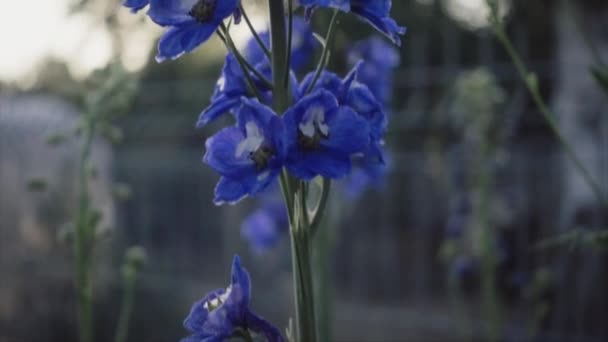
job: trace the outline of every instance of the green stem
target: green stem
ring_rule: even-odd
[[[294,292],[296,299],[296,320],[297,342],[317,342],[317,336],[314,303],[315,295],[314,297],[313,279],[311,263],[311,246],[307,221],[307,216],[306,207],[302,201],[306,196],[302,195],[303,189],[301,185],[295,200],[296,221],[296,225],[291,228],[292,255],[294,286]]]
[[[228,27],[221,23],[220,27],[223,34],[224,40],[229,51],[233,53],[245,75],[246,79],[247,77],[255,89],[255,86],[252,81],[250,77],[249,72],[253,73],[267,88],[272,90],[274,88],[272,83],[244,58],[237,48],[232,39]]]
[[[313,213],[312,218],[310,225],[310,235],[314,238],[321,222],[322,221],[327,204],[327,200],[328,200],[331,187],[331,180],[327,178],[323,178],[322,186],[322,190],[321,197],[317,206]]]
[[[520,75],[540,112],[559,142],[563,147],[567,155],[571,160],[585,181],[591,189],[603,208],[608,208],[608,199],[605,197],[601,188],[576,154],[574,150],[561,131],[555,119],[555,115],[549,108],[541,96],[537,79],[528,70],[522,59],[514,47],[501,20],[498,15],[495,2],[492,0],[487,0],[493,10],[493,15],[492,20],[494,33],[507,52],[515,66],[519,75]]]
[[[239,4],[240,10],[245,21],[255,39],[260,47],[263,51],[267,58],[271,59],[271,54],[269,49],[266,45],[262,40],[257,32],[253,26],[242,4]]]
[[[286,50],[287,57],[287,61],[286,65],[287,69],[285,75],[283,86],[287,88],[290,84],[289,83],[290,72],[291,66],[292,51],[293,37],[293,4],[291,0],[287,0],[288,8],[287,7],[288,15],[288,29],[287,40],[288,38],[287,47],[287,52]]]
[[[286,77],[284,74],[288,72],[287,37],[286,25],[284,17],[285,12],[284,7],[283,0],[269,0],[270,26],[272,65],[272,70],[273,84],[278,85],[273,93],[274,105],[274,109],[278,115],[282,115],[288,107],[291,101],[290,95],[288,89],[280,86]]]
[[[124,290],[121,308],[115,338],[115,342],[123,342],[127,341],[130,318],[133,310],[135,292],[136,274],[137,270],[133,268],[130,270],[126,270],[124,277]],[[133,266],[124,265],[128,268]]]
[[[312,81],[307,88],[306,93],[310,93],[316,84],[326,66],[328,59],[329,54],[335,33],[335,30],[337,26],[337,22],[338,16],[340,12],[336,9],[333,13],[325,40],[325,43],[319,62],[318,62],[314,77]]]
[[[90,155],[96,127],[96,121],[94,117],[89,114],[86,119],[86,126],[84,132],[84,143],[82,146],[79,164],[79,198],[73,243],[75,258],[77,298],[78,306],[79,332],[81,342],[93,342],[93,296],[92,273],[92,244],[95,233],[89,223],[90,213],[90,199],[88,187],[88,183],[89,171],[87,167],[89,163]]]
[[[292,180],[284,170],[281,179],[281,185],[290,215],[290,227],[292,251],[292,262],[294,282],[294,291],[296,314],[296,334],[298,342],[316,342],[315,314],[314,309],[314,296],[310,252],[310,245],[304,186]],[[282,87],[284,80],[288,78],[289,68],[288,43],[285,16],[285,10],[283,0],[269,0],[270,26],[273,84],[276,85],[273,94],[273,106],[276,113],[281,116],[290,105],[292,99],[290,94],[289,87]],[[298,189],[293,192],[297,184]]]

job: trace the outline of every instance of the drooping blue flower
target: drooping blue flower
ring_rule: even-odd
[[[351,12],[369,23],[380,32],[390,39],[394,44],[399,45],[401,44],[400,36],[405,34],[406,30],[404,27],[400,27],[390,16],[392,4],[392,0],[299,0],[300,4],[306,7],[306,11],[309,13],[317,7],[330,7],[338,9],[345,12]]]
[[[269,108],[261,104],[256,100],[241,98],[242,105],[236,114],[237,118],[237,126],[225,128],[207,140],[206,145],[206,151],[203,160],[222,176],[216,187],[214,202],[219,205],[225,203],[235,203],[249,195],[255,195],[269,186],[276,178],[283,166],[285,155],[285,141],[284,127],[281,119]]]
[[[237,109],[240,106],[242,97],[253,97],[251,90],[247,88],[246,77],[235,56],[230,52],[226,57],[224,66],[221,75],[216,84],[214,92],[212,96],[210,105],[202,112],[197,123],[197,127],[201,127],[214,120],[223,114]],[[254,82],[257,89],[264,94],[270,90],[256,76],[250,73],[250,77]],[[256,65],[257,70],[261,70],[263,75],[268,78],[270,77],[270,68],[265,66],[269,62],[265,59]]]
[[[241,226],[241,236],[248,241],[253,251],[257,253],[263,253],[277,246],[282,237],[288,232],[289,223],[285,206],[278,191],[270,191],[261,201],[259,208],[246,217]]]
[[[394,69],[400,64],[400,57],[398,52],[394,46],[375,36],[356,43],[349,51],[347,59],[350,66],[353,67],[362,60],[362,64],[359,68],[357,80],[367,86],[382,105],[387,109],[392,97]]]
[[[236,255],[233,261],[231,275],[231,283],[227,288],[214,290],[192,306],[191,310],[184,322],[184,327],[191,332],[190,336],[181,340],[181,342],[220,342],[239,335],[239,329],[264,338],[269,342],[282,342],[283,338],[277,328],[251,311],[249,307],[249,302],[251,294],[251,287],[249,274],[241,265],[240,258]]]
[[[150,0],[126,0],[123,2],[123,6],[124,6],[131,9],[131,11],[135,13],[136,12],[140,10],[149,4]]]
[[[292,41],[291,64],[291,68],[297,72],[302,71],[305,67],[309,65],[314,56],[315,50],[318,45],[316,40],[313,35],[313,31],[308,22],[299,17],[294,16]],[[251,38],[247,44],[244,55],[249,62],[256,64],[264,60],[266,55],[256,39]],[[265,45],[270,48],[270,34],[267,30],[259,34],[259,36]]]
[[[224,66],[221,75],[216,84],[214,92],[212,96],[210,105],[201,113],[197,122],[197,127],[202,127],[226,113],[233,112],[240,107],[242,98],[254,98],[254,91],[248,87],[247,82],[246,75],[241,68],[236,58],[233,54],[229,53],[226,57]],[[272,92],[265,82],[252,72],[249,72],[249,77],[252,81],[255,88],[262,98],[262,103],[270,106],[272,103]],[[268,58],[263,58],[254,65],[255,69],[267,80],[271,79],[271,66]],[[292,97],[296,99],[299,98],[296,75],[291,71],[290,76],[292,93]]]
[[[320,89],[301,99],[285,113],[284,118],[287,152],[286,166],[291,173],[304,180],[309,180],[319,175],[328,178],[341,178],[351,171],[351,156],[357,153],[361,153],[368,147],[370,139],[369,126],[367,122],[350,108],[346,106],[339,106],[336,97],[329,91]]]
[[[239,6],[240,0],[151,0],[149,15],[151,19],[160,25],[169,27],[159,41],[156,59],[159,63],[168,59],[175,59],[184,54],[192,51],[212,36],[225,18],[234,15],[237,21],[240,16]]]

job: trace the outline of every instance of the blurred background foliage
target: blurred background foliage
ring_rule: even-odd
[[[393,17],[409,29],[400,52],[402,64],[394,73],[394,93],[387,144],[393,158],[386,186],[351,202],[335,198],[337,243],[331,258],[335,300],[332,324],[336,341],[486,340],[496,319],[502,340],[577,341],[604,341],[608,336],[607,252],[584,245],[537,248],[539,243],[575,228],[586,232],[607,227],[607,213],[596,205],[591,194],[575,173],[531,100],[510,61],[487,27],[488,10],[483,0],[393,1]],[[122,257],[127,246],[142,245],[148,254],[137,288],[130,330],[130,341],[174,341],[186,334],[180,325],[192,302],[211,289],[224,286],[233,252],[239,252],[253,279],[253,308],[280,326],[286,326],[292,309],[288,240],[277,249],[264,254],[253,253],[239,235],[242,218],[256,206],[253,200],[231,207],[215,207],[211,200],[217,176],[200,162],[205,139],[226,121],[201,130],[193,128],[199,113],[207,105],[226,53],[217,37],[177,62],[154,63],[155,43],[162,31],[142,15],[132,15],[115,0],[39,0],[36,4],[17,2],[0,3],[0,36],[5,48],[0,64],[0,341],[76,341],[70,249],[62,227],[74,206],[73,166],[77,149],[72,143],[56,149],[46,143],[51,136],[77,127],[79,115],[96,76],[92,71],[119,62],[125,76],[139,80],[135,97],[107,110],[129,112],[115,118],[111,134],[99,138],[93,159],[101,176],[93,180],[94,200],[103,210],[108,229],[95,253],[98,266],[95,309],[97,341],[112,339],[120,306]],[[608,7],[605,1],[503,0],[508,30],[528,66],[537,74],[543,95],[558,114],[562,129],[608,193],[608,120],[606,100],[588,70],[597,65],[580,32],[606,56]],[[352,17],[342,17],[330,66],[342,75],[347,71],[346,51],[356,41],[375,33]],[[493,304],[500,314],[488,318],[483,310],[484,261],[496,260],[491,278]],[[257,28],[266,26],[266,0],[243,1]],[[323,35],[330,13],[318,12],[312,21],[316,32]],[[246,26],[232,28],[239,47],[249,38]],[[124,95],[135,88],[125,82]],[[110,144],[118,134],[120,144]]]

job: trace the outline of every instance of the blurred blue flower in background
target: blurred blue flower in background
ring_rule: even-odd
[[[345,180],[341,189],[345,196],[351,200],[355,200],[359,198],[369,189],[382,190],[385,186],[387,174],[390,172],[392,165],[390,154],[385,152],[383,157],[384,163],[380,163],[375,160],[371,161],[366,158],[366,156],[358,156],[353,159],[353,168],[351,172]]]
[[[341,178],[351,171],[351,155],[363,152],[369,144],[369,126],[367,122],[350,108],[345,106],[338,106],[338,101],[330,92],[321,89],[301,99],[287,111],[284,117],[287,151],[286,167],[294,175],[305,180],[309,180],[319,175],[330,178]]]
[[[241,265],[240,258],[236,255],[233,261],[231,275],[231,284],[226,288],[213,291],[208,294],[202,299],[194,304],[184,323],[184,327],[190,331],[192,335],[180,341],[185,342],[201,342],[224,341],[232,337],[255,334],[264,338],[270,342],[281,342],[283,339],[278,329],[262,318],[250,311],[249,306],[251,287],[249,274]]]
[[[207,40],[215,33],[225,18],[234,15],[238,23],[240,17],[239,4],[241,0],[151,0],[149,15],[152,20],[161,26],[169,26],[168,30],[164,33],[159,42],[156,60],[160,62],[170,59],[176,59],[185,53],[190,52]]]
[[[244,239],[248,241],[250,246],[255,253],[262,253],[267,251],[276,247],[283,236],[287,234],[289,226],[286,208],[280,195],[278,189],[267,192],[261,201],[260,207],[246,217],[241,226],[241,234]]]
[[[225,128],[207,140],[206,145],[206,152],[202,160],[222,175],[220,180],[216,187],[214,202],[219,205],[225,203],[235,203],[249,195],[254,195],[265,189],[274,181],[284,165],[285,150],[283,125],[280,117],[274,114],[271,109],[254,100],[242,98],[242,106],[237,112],[237,126]]]
[[[130,8],[132,12],[136,12],[140,10],[149,4],[150,0],[127,0],[123,2],[123,6]]]
[[[294,16],[293,21],[292,51],[291,54],[291,68],[297,72],[302,71],[305,67],[309,65],[319,44],[314,37],[312,29],[308,22],[299,17]],[[264,52],[256,39],[251,38],[245,47],[244,55],[251,64],[256,64],[266,59]],[[258,34],[265,45],[270,48],[270,34],[267,30]]]
[[[397,68],[400,62],[400,56],[397,49],[392,45],[387,43],[378,37],[374,36],[367,39],[360,41],[353,45],[348,52],[347,59],[350,66],[353,67],[362,60],[362,64],[359,68],[357,80],[367,86],[377,99],[385,108],[389,106],[392,98],[394,69]]]
[[[306,8],[307,16],[310,16],[312,11],[317,7],[332,7],[347,12],[352,12],[367,22],[390,39],[394,44],[399,45],[401,44],[400,36],[405,34],[406,30],[404,27],[400,27],[390,16],[392,4],[392,0],[299,0],[300,4]]]

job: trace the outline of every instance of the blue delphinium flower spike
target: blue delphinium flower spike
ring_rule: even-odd
[[[394,69],[400,64],[400,57],[398,52],[395,47],[379,37],[374,36],[358,42],[348,51],[348,63],[352,67],[361,61],[364,61],[359,69],[357,78],[358,82],[365,84],[372,92],[377,100],[387,109],[392,98]]]
[[[257,253],[263,253],[277,246],[282,237],[287,234],[289,225],[286,208],[278,191],[270,191],[262,199],[259,208],[246,217],[241,226],[241,236],[248,241],[253,251]]]
[[[135,13],[136,12],[140,10],[149,4],[150,0],[126,0],[123,2],[123,6],[124,6],[131,9],[131,11]]]
[[[404,27],[400,27],[390,16],[392,4],[392,0],[299,0],[300,4],[305,7],[307,13],[317,7],[330,7],[338,9],[345,12],[351,12],[369,23],[380,32],[382,33],[397,45],[401,44],[400,36],[405,34],[406,30]]]
[[[151,19],[160,25],[169,27],[160,39],[156,59],[159,63],[168,59],[176,59],[185,53],[190,52],[209,39],[218,28],[224,19],[232,15],[239,17],[239,6],[240,0],[151,0],[149,15]]]
[[[235,203],[249,195],[254,195],[263,190],[275,180],[283,165],[285,153],[284,130],[281,119],[269,108],[254,100],[242,98],[242,106],[237,112],[237,126],[225,128],[207,140],[206,145],[206,151],[203,161],[212,167],[222,176],[216,187],[214,202],[219,205],[225,203]]]
[[[299,17],[294,16],[293,27],[291,65],[292,69],[297,72],[302,71],[305,67],[309,65],[314,56],[315,49],[318,45],[317,40],[313,37],[313,32],[308,22]],[[255,64],[259,63],[265,59],[265,55],[263,50],[256,39],[251,38],[247,44],[245,49],[244,54],[248,61]],[[270,34],[267,30],[259,34],[259,36],[265,45],[270,49]]]
[[[249,274],[241,265],[240,258],[236,255],[233,261],[231,275],[231,284],[226,288],[213,291],[208,294],[202,299],[194,304],[184,323],[184,327],[193,334],[185,338],[180,342],[201,342],[224,341],[232,337],[239,336],[239,329],[262,337],[269,342],[282,342],[283,339],[278,329],[262,318],[253,313],[249,308],[249,301],[251,294],[251,287]]]
[[[293,175],[305,180],[309,180],[319,175],[330,178],[340,178],[351,171],[351,155],[363,152],[369,144],[369,127],[366,121],[351,109],[345,106],[339,107],[337,99],[329,92],[321,89],[309,95],[304,97],[288,110],[284,116],[287,150],[286,166]]]

